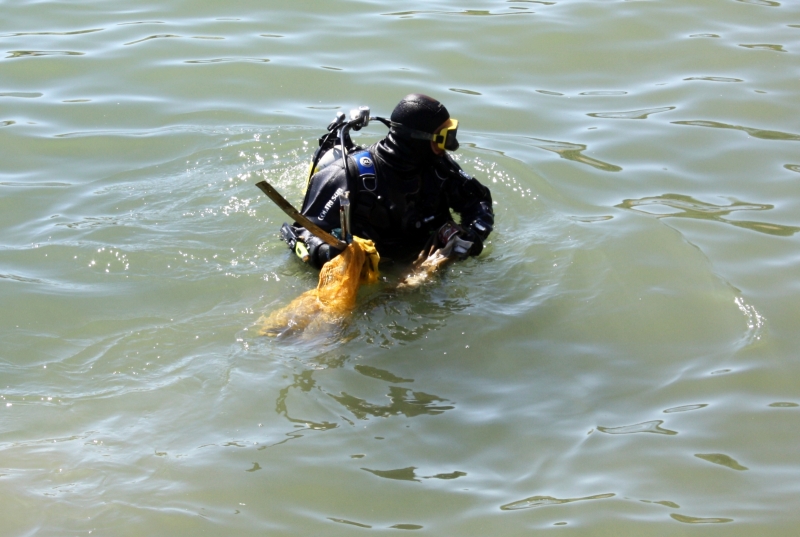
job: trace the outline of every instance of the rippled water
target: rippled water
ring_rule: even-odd
[[[3,535],[311,535],[350,535],[381,530],[433,535],[519,535],[540,529],[589,535],[794,535],[798,526],[800,391],[798,308],[800,6],[787,0],[633,1],[511,0],[395,3],[376,1],[324,2],[0,2],[0,301],[0,517]],[[254,322],[316,284],[316,275],[293,258],[276,236],[284,215],[252,185],[265,176],[296,204],[315,140],[336,112],[364,104],[385,116],[402,96],[415,90],[434,95],[461,121],[459,162],[493,189],[497,229],[482,256],[456,265],[416,293],[392,292],[401,269],[387,268],[385,283],[363,290],[351,322],[328,338],[272,340],[255,336]],[[377,124],[360,133],[359,142],[373,142],[386,131]]]

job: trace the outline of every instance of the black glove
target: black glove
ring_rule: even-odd
[[[451,253],[455,255],[462,260],[469,256],[476,256],[480,254],[483,248],[482,239],[475,229],[465,228],[449,220],[436,232],[434,243],[439,248],[443,248],[457,239],[459,240],[453,245]]]
[[[473,243],[468,255],[473,256],[479,255],[483,249],[483,242],[489,235],[493,229],[492,225],[478,218],[469,224],[460,235],[463,239]]]

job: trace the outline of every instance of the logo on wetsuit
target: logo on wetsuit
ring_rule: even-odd
[[[344,191],[342,188],[338,188],[334,193],[330,199],[325,205],[323,209],[318,217],[319,220],[324,220],[326,215],[333,206],[338,199],[340,195],[344,193]]]
[[[365,168],[369,168],[373,166],[373,162],[368,156],[364,156],[359,159],[359,164]]]

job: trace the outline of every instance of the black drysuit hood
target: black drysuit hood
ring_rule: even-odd
[[[401,133],[392,127],[386,137],[374,146],[374,155],[379,161],[379,165],[386,171],[396,172],[407,176],[433,164],[442,157],[433,152],[430,141],[415,139]],[[431,133],[450,118],[449,113],[443,104],[428,96],[421,94],[410,94],[403,98],[394,109],[391,115],[391,121],[402,125],[410,129]]]

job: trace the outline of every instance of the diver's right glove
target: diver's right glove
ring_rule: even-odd
[[[483,251],[483,242],[489,235],[493,229],[493,225],[479,218],[477,218],[470,223],[459,235],[465,240],[473,243],[468,253],[469,256],[477,256]]]
[[[451,221],[446,223],[437,231],[435,243],[442,252],[446,252],[446,256],[453,256],[463,260],[467,257],[473,255],[478,255],[482,249],[482,243],[478,237],[468,230]],[[477,245],[477,252],[473,253],[476,249]]]

